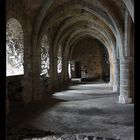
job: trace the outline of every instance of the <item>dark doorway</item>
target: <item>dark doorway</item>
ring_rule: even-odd
[[[80,61],[76,61],[78,62],[75,62],[75,78],[81,78],[81,65]]]

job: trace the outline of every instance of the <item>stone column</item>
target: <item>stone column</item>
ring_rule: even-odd
[[[120,68],[119,61],[115,61],[117,62],[114,62],[114,79],[113,92],[119,92],[120,80]]]
[[[66,61],[67,60],[63,59],[62,64],[62,81],[61,81],[63,85],[65,82],[65,75],[66,71],[65,67]]]
[[[31,41],[31,26],[29,20],[25,20],[27,21],[26,30],[26,32],[24,34],[24,90],[23,99],[24,103],[28,103],[32,101],[32,52],[31,48],[32,50]]]
[[[52,43],[50,40],[49,44],[50,42],[49,47],[49,60],[50,58],[49,62],[50,60],[49,65],[49,79],[47,89],[47,91],[45,91],[45,94],[47,94],[51,95],[53,92],[53,86],[54,78],[53,80],[54,72],[54,62],[53,51],[52,47],[53,49],[52,44]]]
[[[55,91],[59,89],[59,83],[58,79],[57,66],[57,57],[54,57],[53,60],[54,60],[53,63],[54,64],[53,67],[53,73],[54,71],[53,76],[53,88]]]
[[[130,60],[131,59],[127,60],[129,59],[126,60],[122,62],[120,62],[120,90],[119,103],[132,103],[133,89],[133,82],[134,84],[133,77],[134,79],[133,70],[133,64],[134,64],[132,59]]]
[[[53,93],[53,60],[50,52],[50,63],[49,74],[49,78],[47,90],[48,93],[51,94]]]
[[[121,58],[120,61],[120,90],[119,103],[132,103],[133,101],[134,85],[134,46],[133,42],[134,40],[133,27],[133,23],[128,11],[126,8],[125,15],[125,24],[124,41],[124,51],[123,49],[124,58]]]
[[[41,89],[40,85],[41,87],[40,82],[40,44],[35,45],[37,46],[33,46],[32,50],[33,48],[32,61],[32,82],[33,86],[32,84],[33,88],[32,97],[33,97],[33,101],[35,101],[35,102],[42,99]]]
[[[113,75],[114,77],[114,70],[113,65],[114,64],[110,63],[110,79],[109,83],[112,87],[113,85],[114,79]]]
[[[10,103],[8,97],[8,86],[6,81],[6,114],[7,116],[10,112]]]
[[[65,72],[65,59],[63,57],[62,62],[62,71],[59,77],[59,84],[60,86],[64,86],[65,84],[64,80],[65,82],[64,78]]]
[[[68,60],[67,59],[63,61],[66,62],[64,64],[64,68],[63,79],[63,83],[65,83],[67,87],[68,83],[69,85],[69,80],[68,67]]]
[[[7,93],[6,96],[6,114],[7,116],[10,112],[10,105]]]

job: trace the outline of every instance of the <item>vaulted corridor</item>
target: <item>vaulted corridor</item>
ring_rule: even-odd
[[[18,0],[6,0],[6,89],[6,102],[7,140],[22,140],[29,137],[36,138],[40,130],[43,133],[38,135],[46,139],[53,139],[46,137],[51,134],[73,134],[74,137],[78,133],[77,138],[68,138],[70,140],[77,140],[81,139],[86,140],[133,140],[134,138],[134,75],[134,58],[135,54],[134,49],[134,0],[26,0],[22,1]],[[80,138],[82,134],[87,137]],[[67,140],[67,138],[60,138],[59,139]],[[88,135],[94,136],[89,138]]]

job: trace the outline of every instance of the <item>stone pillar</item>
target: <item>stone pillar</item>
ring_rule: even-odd
[[[131,60],[127,60],[129,59],[126,60],[122,62],[120,62],[120,90],[119,103],[132,103],[133,89],[133,82],[134,84],[133,77],[134,79],[133,70],[133,61]]]
[[[67,84],[66,85],[67,87],[69,83],[69,79],[68,68],[68,60],[66,60],[68,59],[64,60],[64,68],[63,79],[63,83]]]
[[[10,103],[8,97],[8,86],[6,81],[6,114],[7,116],[10,112]]]
[[[62,64],[62,84],[66,83],[65,82],[65,75],[66,71],[65,67],[66,61],[67,60],[63,59]]]
[[[64,80],[65,81],[64,79],[65,69],[65,59],[63,57],[62,62],[62,69],[61,73],[59,77],[59,84],[62,88],[65,84]]]
[[[10,105],[7,93],[6,96],[6,114],[7,116],[10,112]]]
[[[112,87],[113,85],[114,79],[113,75],[114,77],[114,72],[113,63],[110,63],[110,79],[109,83]]]
[[[54,64],[53,67],[53,88],[55,91],[59,89],[59,83],[57,69],[57,57],[54,57],[53,60],[54,60],[53,63]]]
[[[42,99],[40,80],[40,67],[41,69],[40,64],[41,66],[40,57],[41,57],[40,54],[40,46],[39,41],[37,45],[33,47],[32,62],[32,76],[33,90],[32,94],[33,100],[33,101],[37,101]]]
[[[50,40],[49,49],[49,56],[50,60],[49,67],[49,78],[47,90],[47,93],[51,95],[53,92],[53,86],[54,78],[53,80],[54,72],[54,60],[53,55],[53,51],[52,47],[53,49],[52,44]]]
[[[115,61],[117,62],[114,62],[114,79],[113,92],[119,92],[120,82],[120,68],[119,61]]]
[[[31,28],[30,23],[27,22],[29,22],[27,19],[26,32],[24,34],[24,90],[23,99],[24,103],[28,103],[32,101],[32,53],[30,52],[32,52],[31,48],[32,50],[31,43]]]
[[[120,90],[119,103],[132,103],[133,101],[134,85],[134,43],[133,45],[134,40],[133,25],[133,23],[128,11],[126,8],[125,15],[125,24],[124,41],[124,51],[123,49],[124,58],[121,58],[120,61]]]
[[[53,62],[50,56],[50,62],[49,75],[49,79],[48,84],[47,91],[49,94],[53,92]]]

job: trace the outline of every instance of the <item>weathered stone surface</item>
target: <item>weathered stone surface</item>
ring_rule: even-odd
[[[117,93],[119,93],[119,103],[132,103],[134,99],[134,64],[133,60],[134,56],[134,25],[133,10],[134,8],[132,0],[64,0],[26,0],[22,1],[16,0],[7,0],[6,5],[6,26],[7,30],[6,35],[6,42],[8,47],[7,52],[7,61],[9,65],[6,66],[8,71],[12,65],[22,68],[22,76],[7,77],[7,92],[6,109],[8,113],[10,108],[10,112],[7,116],[11,115],[10,117],[14,116],[14,109],[20,112],[17,118],[12,119],[11,123],[19,122],[19,124],[26,119],[34,116],[34,110],[42,111],[42,108],[36,108],[28,109],[30,103],[26,106],[19,104],[23,101],[25,103],[33,102],[38,103],[42,102],[47,98],[46,102],[50,104],[43,109],[49,111],[50,107],[54,109],[49,117],[44,117],[41,121],[37,121],[37,126],[42,127],[45,129],[54,128],[53,130],[70,132],[73,131],[72,126],[78,131],[77,135],[73,134],[69,135],[63,135],[63,139],[85,139],[90,140],[94,137],[94,139],[109,139],[109,137],[98,137],[105,133],[105,134],[110,133],[111,137],[110,139],[113,138],[113,132],[115,131],[114,135],[119,135],[123,136],[122,140],[129,140],[127,135],[133,135],[133,131],[132,122],[129,122],[132,119],[130,113],[126,114],[129,105],[124,106],[120,104],[118,105],[116,99],[114,100],[113,95],[118,96]],[[116,93],[110,94],[104,85],[99,85],[102,87],[99,91],[94,87],[88,90],[83,88],[79,91],[75,90],[68,91],[69,94],[63,97],[62,96],[51,103],[49,99],[52,93],[68,88],[70,81],[68,70],[68,65],[71,58],[71,54],[74,61],[80,61],[84,64],[81,73],[84,77],[96,77],[101,78],[105,77],[109,83],[109,87],[112,93],[112,87]],[[85,134],[79,134],[80,135],[86,135],[82,138],[78,138],[78,135],[82,129],[83,132],[90,132],[93,130],[102,134],[97,136]],[[28,130],[24,134],[21,132],[9,132],[8,140],[12,134],[13,135],[11,139],[17,139],[20,137],[18,133],[25,135]],[[50,134],[48,138],[46,133],[40,133],[45,138],[33,138],[36,139],[61,139],[61,136],[57,138]],[[44,49],[41,50],[41,39],[45,34],[47,37],[47,43],[42,44]],[[32,136],[40,135],[35,131],[29,131]],[[47,75],[47,78],[41,77],[42,70],[46,70],[42,73]],[[104,45],[97,45],[94,40],[99,40],[97,41]],[[13,108],[13,104],[18,104],[17,108]],[[106,116],[105,109],[111,115]],[[120,61],[116,66],[115,61]],[[57,130],[54,126],[60,126]],[[106,46],[106,51],[102,48]],[[19,68],[17,74],[21,73],[20,72]],[[127,117],[129,121],[125,122]],[[91,125],[91,119],[94,123]],[[44,50],[43,57],[41,55]],[[95,92],[95,96],[91,93]],[[116,115],[119,111],[120,115]],[[14,21],[10,22],[12,18]],[[78,104],[77,109],[75,106]],[[16,22],[20,24],[15,24]]]
[[[132,33],[131,35],[131,31],[133,31],[133,22],[130,17],[132,17],[132,9],[129,15],[130,9],[126,1],[118,0],[99,1],[81,0],[83,1],[78,0],[50,1],[26,1],[22,2],[16,1],[12,1],[8,0],[6,4],[6,11],[7,31],[9,30],[8,23],[9,19],[13,18],[18,21],[21,25],[23,37],[20,37],[21,33],[16,25],[14,26],[15,32],[15,36],[20,33],[18,41],[25,45],[22,45],[24,52],[24,71],[25,78],[24,85],[25,91],[23,95],[25,102],[36,101],[42,98],[42,86],[42,82],[40,79],[41,58],[40,49],[41,44],[40,42],[42,35],[47,35],[48,39],[48,43],[50,48],[49,54],[50,66],[49,75],[50,73],[50,79],[49,92],[54,91],[57,89],[61,89],[61,86],[68,80],[67,67],[67,62],[63,63],[65,61],[69,61],[69,56],[71,52],[71,46],[79,46],[78,41],[80,39],[84,40],[85,36],[89,36],[97,39],[101,42],[106,46],[109,55],[110,63],[110,80],[111,86],[116,79],[114,76],[116,72],[114,69],[113,59],[116,59],[116,54],[119,59],[123,59],[126,54],[132,55],[132,49],[134,38]],[[103,68],[101,68],[101,60],[98,49],[94,43],[87,41],[85,43],[85,49],[78,50],[78,53],[83,51],[83,54],[88,50],[88,55],[95,55],[95,57],[85,56],[83,62],[87,63],[84,65],[91,65],[88,69],[88,76],[97,76],[101,77],[101,75],[106,73],[107,68],[103,64]],[[59,46],[61,46],[62,56],[62,63],[59,64],[61,68],[62,72],[59,77],[57,73],[57,55]],[[118,91],[119,86],[115,83],[114,87],[114,91]],[[95,49],[87,49],[89,45],[93,45]],[[123,13],[127,13],[129,20],[126,20],[126,14]],[[133,40],[128,43],[127,41],[131,39]],[[116,44],[120,44],[117,46],[120,49],[116,48]],[[131,87],[132,91],[133,93],[133,87]],[[12,39],[6,39],[9,41]],[[80,44],[84,45],[84,42]],[[126,11],[125,7],[128,8]],[[129,31],[127,31],[127,26],[128,28]],[[121,42],[124,38],[125,40]],[[61,66],[63,64],[66,66]],[[7,36],[11,36],[10,34]],[[28,90],[30,93],[28,94]]]
[[[108,56],[104,56],[103,51],[101,48],[102,46],[95,40],[91,38],[88,37],[84,39],[78,42],[78,43],[73,50],[71,58],[71,61],[76,62],[78,62],[77,61],[81,63],[81,77],[83,78],[88,77],[100,79],[104,78],[104,76],[109,75],[109,66],[110,65],[105,62],[109,60]],[[75,77],[75,75],[72,75],[72,77]],[[87,71],[87,73],[84,72]]]
[[[87,136],[85,135],[79,135],[78,137],[79,139],[83,139]]]

